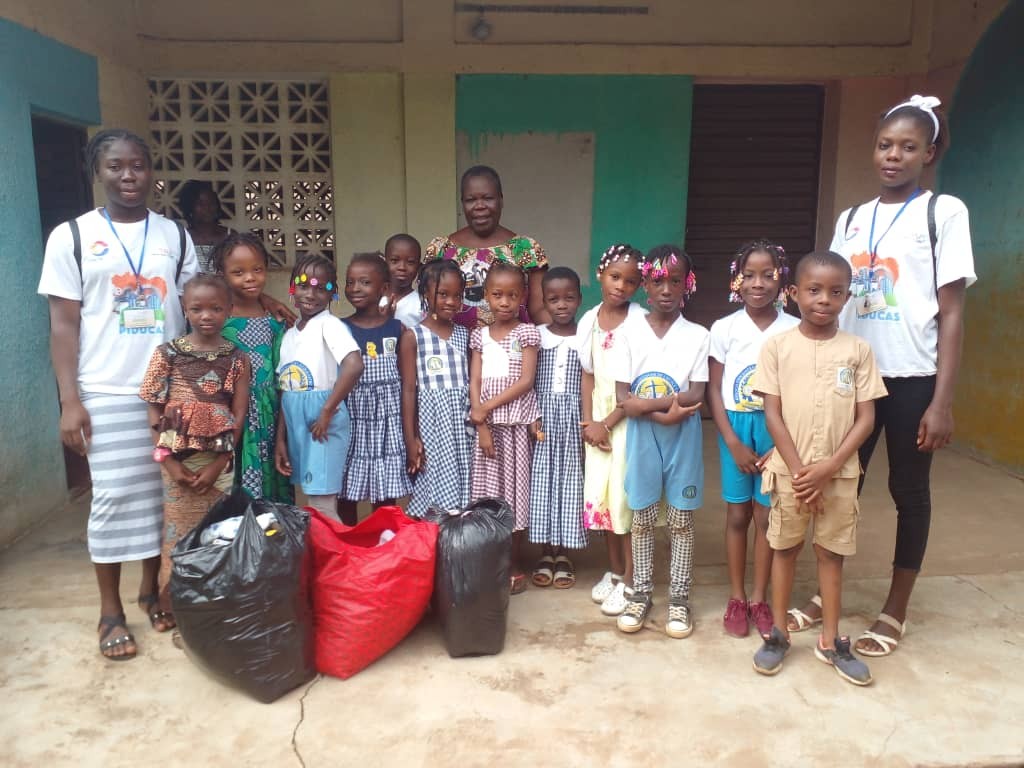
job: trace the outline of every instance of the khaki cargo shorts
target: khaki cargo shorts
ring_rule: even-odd
[[[856,554],[856,538],[859,509],[857,494],[858,478],[833,478],[826,487],[824,493],[824,510],[815,516],[807,505],[797,500],[793,490],[791,476],[766,471],[763,476],[762,491],[770,495],[771,502],[767,534],[768,543],[775,550],[789,549],[802,543],[813,519],[813,543],[837,555],[848,556]]]

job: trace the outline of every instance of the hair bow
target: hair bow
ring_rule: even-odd
[[[934,114],[934,109],[941,105],[941,101],[936,97],[932,96],[923,96],[919,94],[914,94],[906,101],[893,107],[886,113],[885,117],[889,117],[894,112],[899,109],[906,107],[913,107],[928,114],[932,121],[934,128],[934,133],[932,139],[932,144],[938,138],[940,127],[938,117]]]

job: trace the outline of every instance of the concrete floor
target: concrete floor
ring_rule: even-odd
[[[207,678],[133,607],[127,612],[139,645],[139,658],[123,665],[105,662],[96,654],[96,591],[84,544],[85,502],[72,505],[0,555],[0,764],[7,766],[250,765],[557,766],[768,765],[1023,765],[1024,527],[1022,481],[948,450],[938,455],[933,475],[935,507],[930,553],[912,605],[908,635],[894,656],[870,663],[877,682],[865,690],[847,684],[812,656],[813,633],[799,634],[781,675],[763,678],[750,669],[757,639],[733,640],[722,633],[720,618],[728,592],[723,553],[723,509],[717,499],[717,455],[707,434],[708,505],[699,517],[695,590],[696,633],[686,641],[669,640],[660,630],[665,608],[664,584],[659,586],[653,625],[635,636],[622,636],[588,599],[602,561],[598,546],[579,559],[581,584],[569,591],[531,589],[512,600],[506,650],[497,657],[449,660],[429,618],[389,655],[348,681],[322,677],[270,705],[261,705]],[[894,513],[885,492],[883,460],[863,496],[859,555],[848,561],[843,630],[853,635],[865,628],[883,600],[894,533]],[[804,552],[796,595],[804,597],[813,586],[813,562]],[[129,566],[123,586],[126,604],[135,592],[138,569]],[[656,568],[665,572],[663,544]]]

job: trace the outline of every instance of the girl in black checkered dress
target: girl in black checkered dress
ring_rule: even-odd
[[[446,509],[463,508],[470,502],[470,476],[473,435],[469,422],[468,367],[469,352],[468,348],[469,332],[464,326],[454,323],[454,317],[463,307],[465,277],[455,262],[445,260],[431,262],[422,269],[418,292],[427,314],[420,324],[405,330],[401,344],[402,366],[416,370],[415,381],[403,380],[403,421],[409,470],[415,477],[412,497],[407,512],[414,517],[422,517],[430,506]]]
[[[351,438],[344,482],[338,511],[342,521],[351,526],[357,522],[356,507],[358,501],[368,501],[375,505],[392,505],[397,498],[409,495],[412,488],[408,473],[402,421],[402,382],[408,380],[415,381],[415,370],[401,365],[401,350],[404,328],[400,322],[380,310],[380,301],[389,291],[389,274],[383,258],[374,254],[362,254],[354,257],[347,270],[345,281],[345,296],[356,312],[343,320],[361,349],[365,370],[346,400],[351,419]]]
[[[581,302],[580,278],[572,269],[557,267],[545,273],[541,284],[545,307],[552,319],[550,324],[539,326],[541,345],[539,350],[535,386],[541,418],[534,427],[535,444],[532,469],[529,534],[530,542],[543,544],[542,556],[533,569],[532,581],[537,587],[553,586],[564,589],[575,585],[574,567],[564,550],[586,548],[587,540],[583,519],[583,490],[581,422],[581,383],[582,371],[576,346],[576,315]]]

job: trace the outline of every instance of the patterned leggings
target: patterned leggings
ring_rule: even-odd
[[[669,578],[669,600],[687,601],[692,581],[694,536],[694,512],[690,510],[680,510],[668,504],[667,513],[671,550]],[[653,572],[655,529],[659,508],[659,502],[640,510],[634,510],[631,533],[634,564],[634,592],[648,594],[653,593]]]

